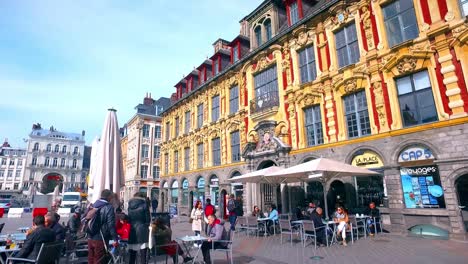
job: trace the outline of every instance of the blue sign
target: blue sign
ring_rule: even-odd
[[[443,194],[444,193],[442,187],[438,185],[428,186],[429,192],[430,194],[435,197],[441,197]]]
[[[440,186],[440,178],[437,166],[431,165],[432,166],[409,167],[404,167],[400,168],[400,172],[404,199],[406,208],[445,208],[445,202],[443,196],[443,190]]]
[[[425,160],[434,159],[434,157],[431,150],[428,148],[420,146],[414,146],[406,149],[400,153],[398,160],[398,162],[405,162],[412,161]]]

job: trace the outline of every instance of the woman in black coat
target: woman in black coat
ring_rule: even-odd
[[[128,214],[130,226],[130,234],[128,242],[129,253],[130,253],[129,263],[132,264],[136,263],[136,257],[138,251],[140,256],[138,263],[145,264],[147,263],[147,255],[149,236],[150,214],[150,210],[145,198],[146,198],[144,194],[140,193],[136,193],[133,198],[129,200],[128,205]]]

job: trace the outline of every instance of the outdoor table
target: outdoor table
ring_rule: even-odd
[[[332,234],[332,238],[329,245],[326,246],[330,246],[334,243],[337,242],[336,233],[336,223],[332,220],[328,220],[330,221],[324,221],[324,224],[327,224],[327,229],[330,228],[331,228],[333,232]],[[326,234],[327,238],[328,240],[328,234]]]
[[[25,241],[27,236],[26,235],[25,233],[14,233],[9,235],[13,236],[12,237],[12,240],[18,241],[22,242],[20,241]],[[6,241],[8,236],[7,234],[3,234],[5,235],[0,235],[0,241]]]
[[[270,221],[274,221],[272,220],[267,217],[265,218],[257,218],[257,220],[259,223],[260,224],[264,226],[264,236],[267,236],[267,222]]]
[[[202,241],[206,241],[209,239],[207,237],[199,236],[186,236],[182,237],[176,239],[179,240],[180,240],[185,250],[186,253],[187,251],[187,256],[193,258],[192,260],[192,264],[196,262],[195,261],[197,258],[201,250],[201,245],[198,247],[197,248],[195,255],[191,255],[191,250],[192,246],[195,242],[199,241],[204,242]]]
[[[364,224],[364,229],[365,229],[364,231],[366,235],[367,232],[367,219],[371,217],[367,215],[359,215],[357,214],[355,215],[356,221],[362,221]],[[367,238],[367,235],[366,236]]]
[[[291,221],[291,227],[299,226],[297,227],[299,227],[299,231],[302,238],[303,236],[303,226],[304,220],[293,220],[295,221]]]
[[[23,233],[25,233],[31,228],[29,227],[20,227],[16,230],[21,232]]]
[[[13,253],[21,251],[20,250],[20,248],[17,244],[14,248],[6,249],[6,246],[0,246],[0,254],[3,253],[5,255],[5,259],[4,260],[3,256],[0,256],[0,263],[2,264],[6,264],[6,262],[7,258],[11,256]]]

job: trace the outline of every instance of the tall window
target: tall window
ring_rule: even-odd
[[[15,178],[20,178],[21,174],[21,170],[16,170],[15,173]]]
[[[179,117],[176,117],[175,120],[175,137],[178,137],[179,135]]]
[[[291,26],[299,21],[299,14],[298,5],[297,1],[295,1],[289,5],[289,11]]]
[[[69,181],[74,182],[76,181],[76,175],[77,174],[73,173],[71,175],[71,180]]]
[[[417,73],[397,79],[396,82],[398,91],[399,103],[404,126],[409,126],[431,122],[438,120],[437,113],[434,101],[430,80],[427,71],[422,71]]]
[[[345,110],[346,124],[347,122],[348,137],[353,138],[368,135],[370,135],[371,131],[366,98],[365,91],[361,91],[344,97]]]
[[[48,144],[46,148],[46,152],[51,152],[51,144]]]
[[[160,139],[161,137],[161,126],[156,125],[155,128],[155,137],[156,139]]]
[[[233,62],[237,62],[239,60],[239,56],[238,47],[236,44],[233,48],[232,46],[233,54]]]
[[[160,167],[155,165],[154,167],[153,165],[153,179],[158,179],[160,176]]]
[[[7,174],[7,178],[12,178],[13,176],[13,170],[8,170]]]
[[[53,159],[53,164],[52,165],[53,167],[57,167],[58,165],[58,159],[56,158]]]
[[[190,132],[191,126],[190,128],[191,122],[191,113],[192,112],[189,111],[185,112],[185,121],[184,119],[185,123],[184,130],[185,134],[188,134]]]
[[[308,146],[312,146],[316,145],[323,144],[323,135],[321,118],[321,114],[320,105],[316,105],[316,106],[309,107],[305,109],[304,110],[305,120],[305,124],[307,140],[307,144]]]
[[[217,96],[212,97],[212,107],[211,116],[212,122],[216,122],[219,118],[220,112],[220,99],[219,95],[215,95]]]
[[[301,83],[305,83],[310,82],[316,79],[317,72],[316,71],[316,63],[315,58],[314,47],[313,46],[309,46],[299,52],[299,65],[301,77]]]
[[[197,128],[201,128],[203,124],[204,115],[203,110],[203,103],[202,103],[197,106]]]
[[[461,9],[462,15],[467,16],[468,16],[468,0],[460,0]]]
[[[348,65],[353,64],[359,61],[359,56],[360,56],[355,24],[353,23],[344,27],[340,30],[335,33],[335,39],[337,54],[339,65],[339,67],[343,67]]]
[[[159,159],[160,155],[160,146],[156,145],[155,144],[153,151],[153,158],[155,159]]]
[[[190,169],[190,148],[188,147],[186,148],[184,148],[184,169],[185,171],[189,171]]]
[[[386,29],[389,46],[392,47],[398,44],[411,39],[415,39],[419,33],[413,3],[413,1],[403,0],[397,0],[383,7],[384,22]]]
[[[254,30],[255,38],[257,46],[260,46],[262,43],[262,37],[261,26],[257,26]]]
[[[62,153],[66,153],[67,149],[67,146],[65,145],[63,146],[62,147]]]
[[[75,159],[73,159],[72,166],[72,168],[77,168],[77,160]]]
[[[239,162],[240,160],[240,140],[239,131],[235,131],[231,133],[230,132],[231,150],[232,157],[231,161],[234,162]]]
[[[54,152],[57,153],[61,150],[60,149],[59,145],[55,145]]]
[[[200,84],[204,83],[205,79],[205,74],[204,69],[203,67],[200,71]]]
[[[5,158],[3,159],[1,159],[1,165],[6,165],[6,163],[7,159]]]
[[[148,176],[148,166],[146,165],[141,165],[140,168],[140,175],[142,179],[146,179]]]
[[[48,157],[45,158],[44,166],[49,166],[50,164],[50,158]]]
[[[272,32],[271,21],[270,19],[266,19],[264,23],[265,30],[266,36],[266,41],[270,40],[272,37]]]
[[[219,72],[219,63],[218,58],[215,58],[213,61],[213,69],[214,75],[217,75]]]
[[[217,138],[212,139],[212,152],[213,166],[216,166],[221,165],[221,152],[220,139],[219,137]]]
[[[32,161],[31,165],[32,164],[33,165],[37,165],[37,156],[33,156]]]
[[[238,111],[239,107],[239,89],[237,85],[230,88],[229,93],[230,96],[229,99],[230,114],[234,114]]]
[[[165,137],[166,141],[168,141],[170,137],[170,123],[168,122],[166,122],[165,131]]]
[[[149,145],[143,144],[141,150],[141,158],[148,158],[149,156]]]
[[[33,151],[38,151],[39,149],[39,143],[35,143],[33,149]]]
[[[204,145],[205,144],[201,143],[197,145],[197,168],[203,168],[204,154]]]
[[[3,178],[4,176],[4,170],[0,170],[0,178]]]
[[[79,153],[79,150],[77,146],[75,146],[74,149],[73,154],[76,155]]]
[[[174,151],[174,173],[177,173],[178,172],[179,164],[179,158],[178,151]]]
[[[150,125],[148,124],[144,124],[142,130],[142,136],[146,138],[147,137],[149,137],[150,133]]]
[[[164,164],[165,174],[168,175],[169,171],[169,154],[167,153],[165,153],[164,160]]]
[[[62,158],[61,160],[60,167],[63,167],[61,168],[65,167],[66,160],[64,159],[66,158]]]
[[[279,102],[278,90],[276,65],[254,76],[255,88],[255,97],[254,112],[280,105]]]

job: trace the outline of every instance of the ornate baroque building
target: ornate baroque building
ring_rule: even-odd
[[[341,203],[356,212],[372,201],[380,205],[384,223],[393,232],[405,232],[409,228],[428,224],[447,231],[454,236],[465,235],[466,227],[459,206],[468,205],[468,89],[468,52],[467,1],[453,0],[365,0],[358,1],[310,0],[267,0],[240,21],[242,31],[231,41],[219,40],[214,43],[215,54],[176,84],[171,106],[163,113],[163,143],[161,147],[161,206],[178,205],[179,213],[187,214],[194,200],[210,197],[222,209],[226,192],[243,196],[246,211],[250,211],[253,205],[265,206],[275,202],[285,212],[309,200],[323,204],[323,191],[319,182],[276,187],[263,184],[233,184],[228,178],[273,165],[289,167],[321,156],[379,171],[382,177],[353,177],[334,179],[327,187],[329,204]]]
[[[121,196],[124,200],[125,206],[129,199],[137,192],[144,192],[147,196],[152,198],[159,196],[159,180],[160,172],[159,163],[161,135],[161,119],[160,114],[169,104],[169,99],[163,97],[158,100],[152,99],[150,94],[146,94],[142,104],[135,106],[136,114],[120,129],[121,133],[121,142],[123,165],[125,184],[125,189]]]

